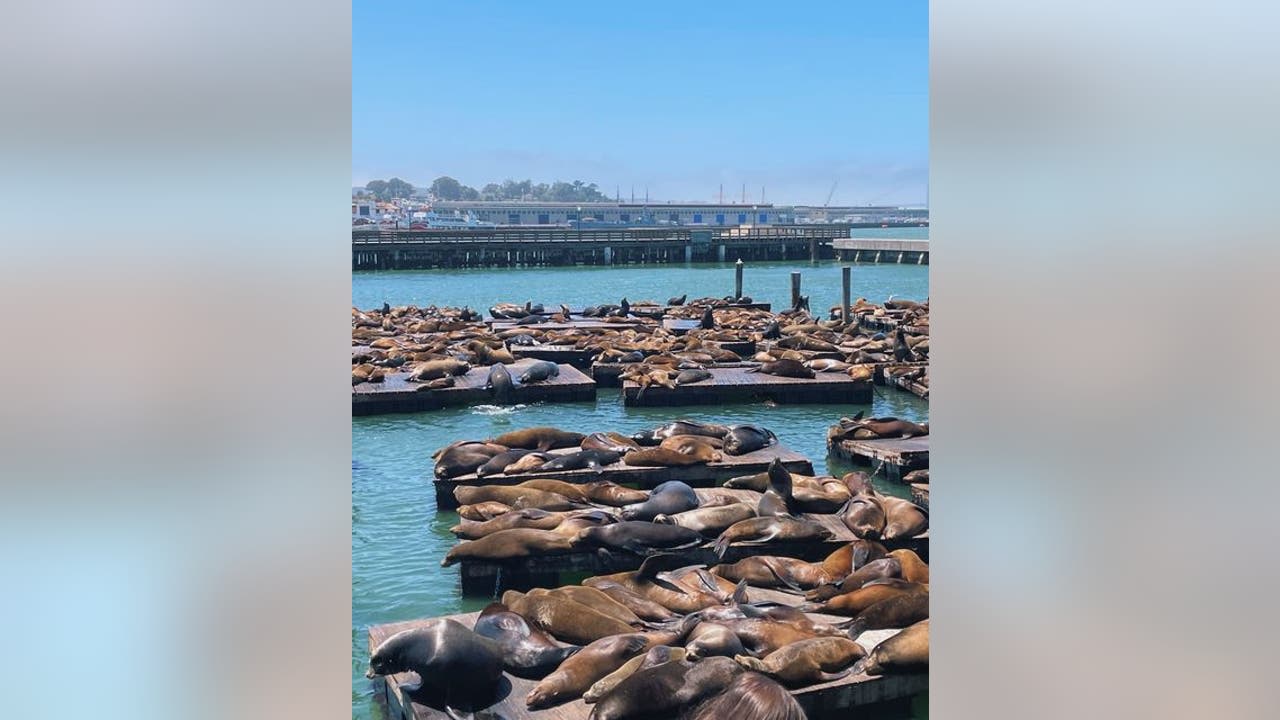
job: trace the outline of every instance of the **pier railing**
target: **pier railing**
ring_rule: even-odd
[[[418,230],[352,231],[352,246],[459,244],[594,243],[612,244],[661,242],[668,243],[692,243],[696,240],[713,243],[731,241],[735,243],[768,242],[783,239],[828,241],[849,236],[849,226],[785,225],[761,226],[588,229],[556,228],[449,228]]]

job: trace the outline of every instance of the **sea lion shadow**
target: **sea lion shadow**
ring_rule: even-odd
[[[506,720],[507,716],[494,709],[494,706],[501,704],[510,696],[514,688],[508,675],[504,672],[490,696],[473,702],[470,706],[454,705],[451,713],[444,693],[437,688],[433,688],[424,683],[414,689],[411,682],[402,684],[400,688],[405,697],[414,703],[426,706],[452,717],[469,717],[475,720]]]

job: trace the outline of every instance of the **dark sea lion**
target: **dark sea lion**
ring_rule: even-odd
[[[548,317],[541,315],[528,315],[515,321],[514,325],[522,326],[526,326],[546,323],[550,320]]]
[[[756,509],[747,503],[735,503],[727,505],[723,505],[693,509],[673,514],[657,514],[652,519],[653,523],[672,524],[691,529],[704,535],[717,535],[736,522],[756,516]]]
[[[866,651],[857,643],[847,638],[833,636],[804,640],[784,646],[760,659],[740,654],[734,660],[747,669],[766,674],[777,679],[786,687],[795,688],[837,680],[851,674],[851,665],[866,656]]]
[[[563,513],[554,513],[537,509],[521,509],[508,512],[488,520],[480,521],[465,521],[449,529],[458,538],[471,540],[478,539],[502,530],[521,528],[550,530],[559,525],[563,518]]]
[[[514,449],[495,455],[488,461],[475,470],[478,477],[483,477],[491,475],[504,473],[507,468],[512,465],[521,458],[533,452],[532,450],[518,449]]]
[[[905,593],[882,601],[871,606],[864,610],[855,617],[848,627],[848,636],[854,640],[863,632],[876,629],[905,628],[929,617],[929,591],[918,591]]]
[[[579,533],[575,541],[575,545],[605,548],[629,552],[639,555],[648,555],[656,552],[694,548],[703,543],[702,535],[696,531],[673,525],[665,525],[644,521],[623,521],[617,523],[585,529]]]
[[[535,449],[544,452],[551,449],[575,447],[581,443],[586,436],[580,433],[564,431],[557,428],[545,427],[534,427],[505,433],[495,438],[491,442],[511,448]]]
[[[493,443],[475,442],[456,442],[437,450],[432,456],[436,462],[434,471],[437,478],[448,478],[469,473],[486,463],[494,456],[506,451],[507,447]]]
[[[886,520],[883,535],[885,539],[905,538],[914,537],[928,530],[928,512],[922,508],[909,501],[899,498],[887,496],[881,496],[880,501],[885,510]]]
[[[500,649],[503,667],[517,677],[529,679],[541,679],[554,670],[567,658],[579,650],[578,646],[559,646],[552,637],[541,630],[530,625],[527,620],[501,603],[496,602],[484,607],[473,629],[477,634],[494,641]]]
[[[556,670],[547,676],[526,695],[526,705],[533,710],[542,709],[580,697],[596,682],[619,668],[627,661],[648,651],[650,640],[644,633],[629,633],[608,637],[592,642],[562,662]]]
[[[614,582],[603,581],[591,586],[607,594],[612,599],[626,607],[643,620],[651,622],[665,622],[678,618],[678,615],[660,604],[647,599]]]
[[[622,456],[616,451],[594,450],[580,450],[574,453],[558,456],[540,466],[539,471],[544,472],[590,469],[598,470],[602,467],[616,463]]]
[[[494,501],[487,501],[470,505],[461,505],[457,512],[462,519],[480,522],[495,518],[514,510],[511,506]]]
[[[526,619],[533,625],[549,633],[558,640],[575,644],[588,644],[605,637],[630,633],[635,630],[627,623],[561,595],[554,595],[544,590],[540,593],[526,594],[511,590],[503,593],[501,600],[506,606]]]
[[[451,548],[441,562],[442,566],[447,567],[463,560],[475,559],[494,560],[504,560],[534,556],[565,554],[573,551],[572,538],[562,535],[550,530],[516,528],[496,532],[475,540],[463,542]]]
[[[743,424],[729,427],[724,439],[724,452],[729,455],[738,456],[773,445],[778,441],[777,437],[773,432],[755,425]]]
[[[837,595],[823,602],[802,605],[801,609],[810,612],[817,612],[855,617],[868,608],[882,601],[910,592],[922,590],[923,586],[898,579],[880,579],[872,582],[850,592]]]
[[[677,297],[673,297],[669,299],[667,304],[670,306],[683,306],[687,298],[687,293]]]
[[[715,329],[715,320],[712,308],[708,305],[701,315],[699,327],[702,329]]]
[[[661,447],[647,448],[629,453],[622,458],[625,465],[641,467],[679,467],[720,461],[722,457],[720,452],[708,445],[696,443],[691,446],[691,452],[681,452]]]
[[[678,662],[686,659],[687,655],[685,648],[675,648],[663,645],[650,648],[644,655],[637,656],[626,662],[618,669],[593,684],[582,697],[583,702],[587,704],[594,703],[611,692],[622,680],[640,670],[670,662]]]
[[[745,649],[735,633],[730,628],[716,622],[700,622],[692,630],[687,637],[685,646],[688,659],[692,661],[713,656],[732,657],[745,653]]]
[[[807,716],[793,695],[777,681],[755,672],[744,672],[733,679],[725,690],[688,709],[679,717],[683,720],[807,720]]]
[[[406,691],[439,701],[447,708],[470,710],[487,706],[496,692],[503,669],[501,651],[497,644],[451,619],[430,620],[425,626],[402,631],[387,638],[372,652],[366,677],[385,676],[410,671],[418,675],[421,682],[416,686],[403,686]]]
[[[849,574],[842,580],[834,585],[824,585],[805,594],[806,599],[811,601],[826,600],[840,594],[847,593],[862,587],[872,581],[885,578],[901,578],[901,562],[896,558],[887,556],[869,562]]]
[[[699,499],[694,489],[682,481],[667,481],[655,487],[648,495],[644,501],[623,507],[622,515],[625,520],[651,520],[658,515],[673,515],[700,507]]]
[[[782,335],[780,325],[776,320],[772,320],[767,325],[761,335],[762,339],[779,339]]]
[[[620,507],[643,502],[649,497],[649,493],[644,491],[630,488],[608,481],[595,481],[584,485],[584,492],[590,502],[613,507]]]
[[[684,435],[696,435],[723,439],[729,430],[728,426],[683,419],[679,419],[655,429],[652,434],[658,442],[669,437]]]
[[[895,334],[894,355],[894,359],[899,362],[916,362],[918,358],[907,343],[904,331],[899,327]]]
[[[768,483],[768,488],[763,494],[757,506],[757,514],[763,517],[771,516],[794,515],[799,514],[802,510],[794,498],[792,478],[779,459],[775,458],[770,464],[767,471]]]
[[[786,516],[774,516],[753,518],[736,523],[725,530],[714,543],[714,551],[721,558],[731,543],[760,544],[777,541],[784,542],[808,542],[825,540],[831,538],[831,532],[823,526],[812,521]]]
[[[527,384],[546,381],[551,378],[559,376],[559,366],[555,363],[544,361],[537,361],[529,366],[519,377],[521,384]]]
[[[876,540],[882,537],[887,519],[884,507],[876,496],[871,494],[852,495],[846,506],[840,512],[842,521],[856,537],[865,539]]]
[[[929,469],[925,469],[915,470],[908,473],[902,477],[903,484],[929,484]]]
[[[598,432],[589,434],[580,445],[583,450],[598,450],[614,452],[624,454],[633,450],[639,449],[639,445],[632,440],[616,433],[605,433]]]
[[[906,438],[918,436],[924,436],[929,434],[928,424],[918,424],[892,417],[850,420],[843,419],[829,430],[828,435],[829,439],[865,439]]]
[[[524,333],[522,333],[505,338],[505,341],[508,346],[514,345],[519,346],[533,346],[538,344],[537,339],[531,335]]]
[[[866,659],[854,669],[870,675],[881,675],[895,673],[906,673],[927,672],[929,663],[929,619],[924,619],[876,645]]]
[[[488,375],[485,386],[497,402],[505,404],[510,402],[514,388],[514,382],[505,365],[500,363],[492,366]]]
[[[489,501],[496,501],[518,509],[527,508],[536,508],[551,511],[563,511],[582,507],[580,503],[576,503],[558,494],[529,488],[522,488],[514,486],[490,485],[479,485],[477,486],[458,486],[454,488],[454,495],[460,505],[469,505]]]
[[[685,385],[710,380],[713,376],[711,372],[705,369],[699,368],[694,368],[681,371],[676,378],[676,385]]]
[[[622,680],[609,694],[601,698],[593,708],[588,720],[629,720],[635,718],[672,718],[678,716],[680,710],[717,695],[726,689],[743,669],[730,658],[712,657],[697,663],[669,662],[639,671]]]
[[[758,372],[782,377],[803,378],[812,379],[816,377],[814,371],[806,367],[799,361],[788,359],[781,359],[773,362],[765,362],[754,368],[749,368],[744,372],[751,373]]]

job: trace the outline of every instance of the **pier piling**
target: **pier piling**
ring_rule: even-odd
[[[851,290],[851,267],[845,266],[841,268],[842,282],[842,296],[841,314],[842,322],[847,326],[850,322]]]
[[[801,279],[801,272],[790,272],[791,284],[791,307],[794,309],[798,307],[800,303]]]
[[[743,294],[743,278],[744,264],[741,258],[738,258],[735,264],[735,288],[734,299],[736,300],[741,298]]]

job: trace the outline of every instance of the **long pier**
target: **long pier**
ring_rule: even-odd
[[[746,260],[817,260],[834,258],[833,242],[850,237],[850,225],[769,225],[718,227],[644,227],[597,229],[581,229],[554,227],[443,228],[432,230],[352,231],[352,270],[421,269],[443,267],[602,265],[733,261],[740,258]]]
[[[930,245],[928,240],[900,240],[847,237],[832,241],[835,259],[842,261],[877,263],[909,264],[929,265]]]

